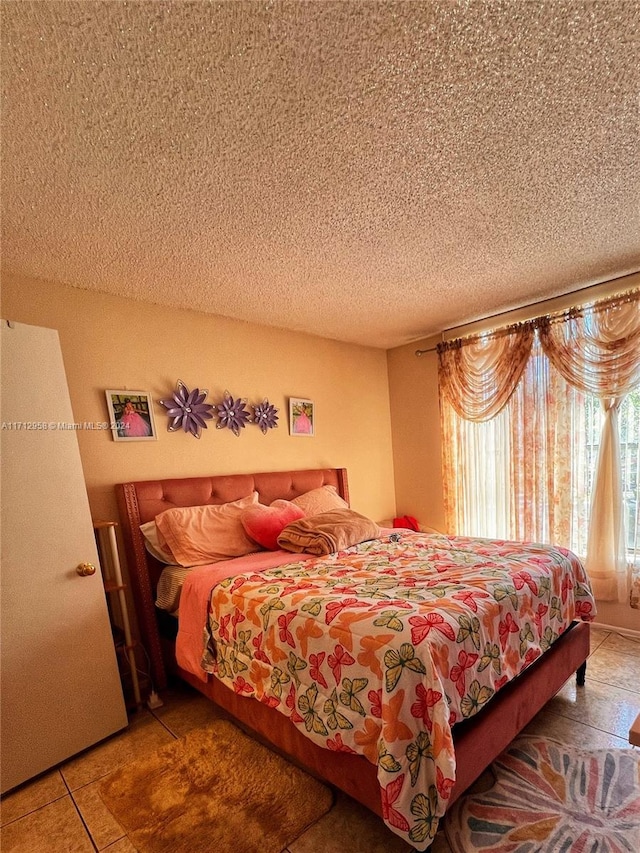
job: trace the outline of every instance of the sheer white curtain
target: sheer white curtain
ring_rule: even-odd
[[[521,379],[504,409],[495,417],[482,423],[460,418],[445,397],[440,401],[445,454],[445,496],[448,529],[459,534],[556,543],[578,550],[580,531],[586,531],[589,506],[585,485],[587,448],[584,424],[584,395],[570,386],[554,371],[536,339]]]
[[[586,563],[596,598],[623,602],[628,599],[631,580],[630,566],[627,562],[618,414],[624,396],[640,385],[640,293],[636,292],[620,299],[597,303],[581,312],[571,313],[562,323],[542,322],[540,329],[541,342],[556,370],[574,386],[599,397],[605,412],[595,476],[589,525]]]
[[[585,566],[591,579],[594,595],[601,600],[616,600],[622,602],[627,600],[631,579],[626,553],[624,508],[622,494],[622,482],[618,414],[621,398],[611,398],[604,401],[605,415],[599,449],[593,493]]]
[[[511,528],[510,483],[511,438],[510,431],[510,412],[505,408],[494,418],[485,422],[474,422],[455,416],[452,410],[447,411],[443,406],[443,419],[449,423],[448,434],[454,437],[455,446],[453,454],[456,460],[457,475],[455,482],[448,480],[448,485],[454,487],[446,490],[450,500],[448,528],[463,535],[509,539],[513,537]],[[482,466],[477,463],[481,458]]]

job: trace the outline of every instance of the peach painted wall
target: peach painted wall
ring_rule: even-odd
[[[93,519],[117,518],[113,483],[139,479],[321,467],[347,467],[353,508],[377,520],[392,517],[395,506],[387,364],[384,351],[182,310],[177,310],[7,274],[2,281],[2,317],[16,321],[58,329],[76,422],[107,421],[104,389],[148,390],[155,401],[172,391],[178,378],[188,386],[209,388],[209,401],[220,399],[225,391],[259,403],[265,396],[280,409],[280,426],[266,435],[251,424],[237,438],[231,431],[208,428],[199,440],[183,433],[168,433],[165,410],[157,404],[154,411],[159,440],[152,442],[114,442],[108,432],[79,430],[78,439]],[[311,398],[316,403],[316,437],[290,437],[288,429],[288,396]]]
[[[409,514],[417,518],[422,524],[444,532],[444,513],[442,479],[440,426],[437,372],[437,356],[435,352],[428,353],[419,358],[415,356],[416,348],[434,348],[436,339],[428,339],[389,350],[387,354],[388,360],[397,513],[401,515]]]

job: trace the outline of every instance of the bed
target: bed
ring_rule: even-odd
[[[535,546],[524,556],[514,551],[514,544],[436,537],[404,530],[378,530],[378,536],[328,556],[274,552],[249,556],[249,566],[238,575],[231,571],[208,592],[200,623],[191,633],[200,635],[201,665],[176,661],[176,619],[155,606],[157,588],[164,566],[148,553],[140,527],[171,508],[229,505],[253,493],[261,505],[297,500],[319,489],[332,488],[348,505],[349,495],[346,469],[324,469],[145,481],[116,485],[124,544],[141,640],[148,654],[155,688],[162,690],[169,674],[183,679],[280,752],[380,815],[390,828],[420,851],[429,847],[440,817],[574,673],[583,684],[589,648],[589,622],[596,613],[586,577],[571,552]],[[467,572],[495,573],[500,551],[515,563],[514,578],[491,598],[492,618],[482,617],[486,593],[464,589],[459,574],[445,577],[445,563],[454,556]],[[429,596],[443,598],[447,587],[457,596],[446,618],[420,609],[426,596],[416,579],[416,563],[431,574]],[[443,648],[451,629],[446,622],[455,625],[456,659],[444,668],[452,681],[437,692],[428,682]],[[253,685],[249,675],[260,670],[262,626],[266,637],[271,612],[271,643],[279,635],[282,647],[268,646],[271,677],[262,672]],[[211,587],[204,566],[186,576],[190,597],[179,606],[185,623],[196,587]],[[318,596],[320,574],[330,578],[331,602],[324,611]],[[522,619],[518,625],[498,608],[514,606],[518,593]],[[519,672],[508,681],[506,663],[498,660],[500,646],[511,652],[511,667]],[[562,581],[539,580],[573,560]],[[491,644],[481,631],[492,622],[501,628]],[[375,631],[379,655],[361,645]],[[326,634],[332,634],[332,656],[319,650]],[[241,631],[259,611],[254,633]],[[253,659],[249,668],[241,663],[239,650]],[[555,631],[549,627],[549,608],[555,608]],[[364,674],[357,666],[361,660],[369,667]],[[348,623],[337,617],[351,611]],[[315,680],[299,681],[312,671]],[[318,684],[328,688],[317,697]],[[209,649],[201,639],[209,633]],[[273,679],[273,669],[285,676]]]

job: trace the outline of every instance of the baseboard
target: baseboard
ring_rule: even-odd
[[[596,629],[616,633],[624,636],[628,636],[640,639],[640,631],[606,624],[593,621],[590,625]]]

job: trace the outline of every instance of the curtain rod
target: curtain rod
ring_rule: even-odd
[[[556,297],[551,297],[547,299],[535,301],[515,308],[509,309],[491,314],[465,324],[460,324],[443,330],[440,335],[444,336],[447,333],[456,329],[493,319],[517,311],[525,310],[555,299],[559,299],[576,295],[592,288],[608,284],[613,284],[618,281],[622,282],[627,277],[637,274],[640,270],[637,270],[622,277],[602,282],[582,288],[567,292]],[[420,357],[425,354],[437,351],[437,346],[415,350],[415,356]],[[562,314],[572,309],[560,309],[557,313]],[[609,297],[603,297],[604,300]],[[548,313],[556,313],[552,311]]]
[[[419,349],[415,351],[415,356],[420,357],[423,355],[428,353],[437,351],[437,347],[432,347],[423,349]]]

